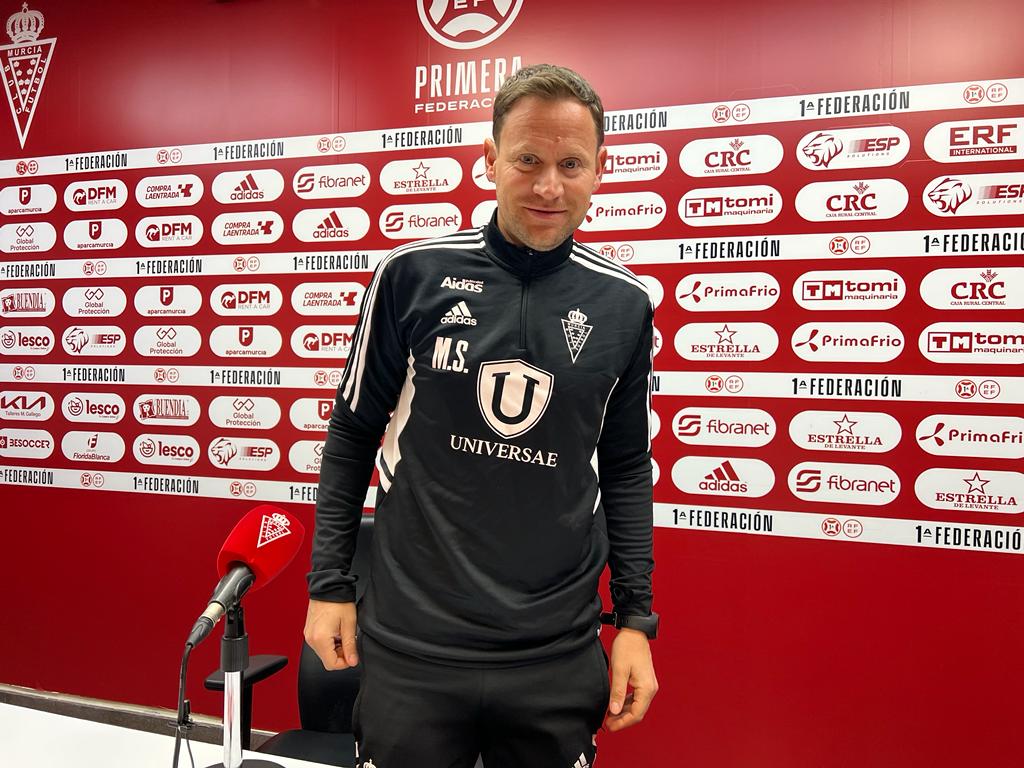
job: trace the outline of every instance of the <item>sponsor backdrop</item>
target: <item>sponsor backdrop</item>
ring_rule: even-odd
[[[8,614],[26,627],[0,639],[0,679],[8,683],[171,707],[181,640],[212,585],[214,553],[237,517],[258,501],[289,505],[311,521],[323,436],[369,273],[395,244],[482,224],[495,205],[479,159],[494,91],[523,64],[557,60],[588,75],[605,97],[609,162],[580,237],[643,277],[656,304],[655,423],[656,606],[665,620],[655,651],[663,690],[644,728],[599,741],[606,764],[947,766],[1007,764],[1024,707],[1002,691],[1021,682],[1024,449],[1024,65],[1015,36],[1024,12],[1010,1],[961,8],[943,1],[733,4],[449,0],[372,3],[41,3],[3,8],[9,42],[0,48],[9,116],[0,120],[0,450]],[[297,654],[304,611],[305,555],[277,582],[248,601],[253,651]],[[256,726],[277,729],[295,724],[293,667],[257,696]],[[217,659],[214,641],[195,654],[190,689],[199,712],[217,713],[218,700],[199,685]],[[470,318],[480,287],[451,275],[453,317]]]

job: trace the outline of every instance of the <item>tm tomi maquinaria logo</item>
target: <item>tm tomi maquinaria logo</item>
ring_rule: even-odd
[[[0,64],[3,70],[3,81],[19,138],[20,146],[24,148],[45,80],[53,50],[56,42],[56,38],[38,39],[44,28],[44,17],[39,11],[29,10],[27,2],[22,4],[22,10],[11,15],[6,22],[6,31],[13,44],[0,46]]]
[[[432,38],[447,47],[457,49],[470,49],[483,46],[495,40],[509,28],[519,14],[524,0],[417,0],[417,8],[422,25]]]

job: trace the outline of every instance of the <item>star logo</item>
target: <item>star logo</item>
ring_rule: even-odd
[[[972,478],[964,478],[964,482],[968,483],[968,493],[985,494],[985,486],[991,481],[982,479],[979,472],[976,471]]]
[[[836,424],[838,429],[837,434],[848,434],[853,435],[853,428],[858,422],[850,420],[847,414],[844,413],[842,420],[836,420],[832,423]]]
[[[724,325],[722,330],[714,332],[718,335],[720,344],[733,344],[733,337],[737,332],[729,329],[727,324]]]
[[[415,178],[418,179],[422,178],[423,179],[427,179],[427,173],[429,170],[429,166],[424,165],[423,161],[420,162],[418,166],[412,167],[416,175]]]

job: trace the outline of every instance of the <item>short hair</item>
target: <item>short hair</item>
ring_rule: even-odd
[[[533,96],[552,101],[566,98],[578,101],[590,111],[595,126],[598,148],[604,143],[604,111],[601,99],[589,83],[575,71],[564,67],[548,64],[534,64],[520,69],[504,81],[494,99],[492,132],[493,138],[497,144],[506,115],[518,100],[524,97]]]

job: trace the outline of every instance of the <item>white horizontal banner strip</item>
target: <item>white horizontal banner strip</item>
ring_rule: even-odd
[[[119,365],[94,362],[69,362],[64,364],[0,363],[0,383],[16,382],[21,385],[60,383],[91,384],[101,385],[118,384],[177,387],[211,387],[323,389],[334,391],[340,381],[341,370],[333,368],[301,368],[266,365],[265,361],[253,360],[250,367],[231,366],[199,366],[177,365],[172,361],[165,365]]]

